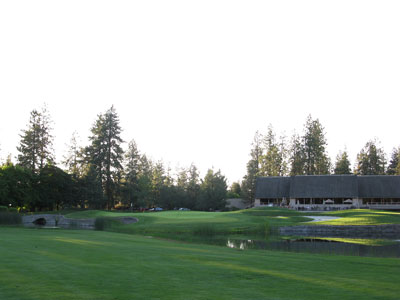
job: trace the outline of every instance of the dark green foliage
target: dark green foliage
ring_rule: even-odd
[[[393,151],[391,157],[386,173],[389,175],[400,175],[400,147],[396,149],[393,149]]]
[[[200,184],[199,173],[196,166],[192,164],[189,168],[183,168],[179,171],[178,176],[176,183],[176,189],[175,191],[177,199],[175,203],[174,207],[183,207],[191,209],[194,209],[199,199],[200,193]]]
[[[337,154],[336,160],[334,172],[336,174],[351,174],[350,162],[348,158],[348,155],[346,151],[342,152],[339,152],[338,156]]]
[[[8,210],[7,206],[0,206],[0,212],[7,212]]]
[[[0,225],[18,225],[22,223],[22,219],[20,215],[19,214],[14,212],[10,212],[0,211]]]
[[[63,165],[67,166],[69,174],[71,174],[74,179],[80,178],[83,176],[84,172],[84,149],[78,146],[78,137],[79,139],[77,132],[74,132],[71,139],[68,151],[68,153],[64,158]]]
[[[227,193],[227,199],[237,198],[241,198],[242,192],[241,188],[240,183],[236,182],[233,182],[228,192]]]
[[[260,162],[262,154],[262,135],[257,131],[254,137],[250,154],[250,159],[247,164],[247,172],[243,179],[242,184],[242,190],[243,196],[249,204],[253,203],[255,196],[256,181],[258,176],[260,175]]]
[[[39,174],[35,174],[29,170],[20,166],[16,166],[9,164],[0,168],[0,186],[2,187],[0,191],[0,204],[6,206],[11,205],[15,209],[19,208],[30,211],[59,209],[69,207],[77,207],[79,203],[80,192],[82,191],[79,187],[80,182],[76,180],[74,181],[71,176],[59,168],[51,165],[47,165],[40,170]]]
[[[123,151],[120,145],[124,142],[120,137],[121,129],[119,125],[119,118],[113,106],[105,113],[99,115],[91,130],[92,134],[90,137],[91,145],[86,148],[87,161],[90,166],[93,166],[97,181],[101,183],[104,193],[107,208],[110,209],[114,207],[116,197],[121,179]]]
[[[95,230],[102,231],[110,228],[114,222],[116,221],[109,217],[97,217],[95,220]]]
[[[53,150],[52,147],[53,138],[50,133],[51,129],[50,125],[51,123],[50,117],[45,107],[44,106],[41,112],[34,110],[32,111],[27,129],[22,131],[20,145],[16,148],[20,153],[18,156],[18,164],[30,170],[34,173],[38,173],[46,164],[54,164]]]
[[[239,182],[233,182],[230,189],[231,192],[238,195],[241,195],[242,191],[241,192],[241,187]]]
[[[71,206],[77,206],[77,201],[75,201],[73,191],[73,187],[74,183],[71,176],[59,168],[51,165],[48,165],[41,170],[39,176],[39,182],[38,186],[39,192],[39,199],[36,204],[39,210],[51,210],[55,209],[57,210]]]
[[[357,156],[357,162],[356,166],[355,173],[361,175],[381,175],[385,174],[385,165],[386,163],[385,154],[382,148],[378,147],[378,140],[372,140],[367,143]]]
[[[303,137],[304,161],[304,173],[307,175],[313,175],[330,174],[330,162],[328,156],[326,152],[326,148],[327,144],[325,136],[324,129],[318,119],[313,120],[310,114],[306,122],[304,130],[305,132]]]
[[[305,158],[304,147],[299,136],[295,134],[292,137],[290,148],[289,153],[290,151],[290,157],[289,159],[291,167],[290,168],[290,175],[293,176],[298,175],[302,175],[304,174],[305,166]]]
[[[5,165],[0,168],[0,184],[1,188],[0,197],[0,204],[8,206],[10,204],[14,207],[30,207],[34,206],[34,202],[38,200],[38,192],[36,188],[37,175],[36,175],[29,170],[20,166],[16,166],[10,163]]]
[[[282,176],[286,175],[285,153],[286,152],[282,144],[283,143],[279,144],[276,140],[275,133],[271,124],[268,128],[268,132],[264,139],[264,152],[259,159],[260,159],[260,176]]]
[[[140,154],[136,144],[134,140],[129,143],[127,152],[125,154],[125,170],[124,181],[122,184],[122,190],[123,196],[122,200],[123,204],[127,207],[136,206],[138,205],[139,177],[140,173]]]
[[[195,236],[208,237],[212,237],[216,235],[217,234],[217,230],[215,225],[213,224],[204,224],[196,226],[192,229],[192,234]]]
[[[226,198],[227,190],[226,178],[222,175],[220,171],[214,172],[213,170],[209,169],[200,186],[200,195],[199,200],[196,206],[198,210],[219,210],[225,208],[225,202]]]

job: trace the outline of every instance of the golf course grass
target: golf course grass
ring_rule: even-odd
[[[338,219],[330,220],[328,221],[318,222],[318,224],[325,225],[373,225],[396,224],[400,224],[400,213],[398,212],[386,211],[378,210],[356,209],[351,210],[344,210],[324,213],[323,215],[341,217]]]
[[[229,212],[172,211],[137,213],[124,213],[120,212],[91,210],[69,213],[64,216],[70,218],[90,218],[103,217],[132,216],[139,219],[138,223],[127,225],[123,225],[115,223],[106,230],[111,231],[155,236],[167,238],[189,240],[196,240],[196,236],[211,236],[222,235],[226,237],[238,235],[249,238],[269,235],[275,229],[282,226],[307,225],[311,226],[320,225],[369,225],[400,224],[400,213],[396,212],[379,211],[360,209],[326,212],[303,212],[295,211],[284,208],[255,208],[251,209]],[[334,220],[314,222],[310,223],[311,219],[306,217],[311,215],[324,216],[334,216],[339,218]]]
[[[400,259],[318,255],[252,250],[245,251],[215,246],[177,242],[136,235],[100,231],[47,229],[32,229],[12,227],[0,227],[0,299],[18,300],[31,299],[398,299],[400,292],[398,281],[400,274]],[[204,218],[199,213],[199,219]]]
[[[190,211],[171,211],[136,213],[126,213],[94,210],[71,213],[64,215],[68,218],[94,218],[103,217],[132,216],[138,218],[139,222],[134,224],[126,225],[115,223],[106,230],[135,234],[140,234],[168,238],[189,240],[194,239],[198,236],[222,235],[227,236],[238,235],[255,236],[265,236],[271,229],[283,226],[293,225],[312,220],[305,217],[302,213],[286,209],[274,208],[267,209],[254,209],[231,212],[212,212]]]

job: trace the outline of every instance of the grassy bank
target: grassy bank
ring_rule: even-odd
[[[350,210],[327,212],[299,212],[282,208],[259,208],[230,212],[209,212],[187,211],[168,211],[152,213],[126,213],[94,210],[77,212],[66,214],[66,217],[75,218],[88,218],[122,216],[133,216],[139,219],[138,223],[127,225],[121,225],[115,224],[107,230],[136,234],[150,235],[154,236],[178,239],[196,239],[196,236],[211,236],[222,235],[226,236],[243,235],[250,237],[267,235],[272,231],[281,226],[306,225],[369,225],[400,224],[400,213],[396,212],[365,210]],[[340,219],[309,223],[304,223],[311,220],[306,215],[317,215],[336,216]]]
[[[400,213],[398,212],[375,210],[357,209],[352,210],[346,210],[324,213],[324,215],[330,216],[334,216],[341,217],[338,219],[331,220],[329,221],[317,222],[317,224],[326,225],[373,225],[396,224],[400,224]]]
[[[113,224],[112,228],[106,230],[135,234],[139,234],[178,239],[196,239],[196,237],[215,236],[219,235],[230,236],[238,235],[255,236],[265,236],[272,230],[280,226],[294,225],[306,221],[310,220],[301,213],[285,209],[273,208],[268,209],[254,209],[231,212],[210,212],[188,211],[173,211],[137,213],[127,213],[103,211],[85,211],[68,214],[65,217],[74,218],[91,218],[123,216],[132,216],[139,219],[138,223],[127,225],[123,225]]]
[[[2,260],[0,268],[0,299],[105,299],[259,299],[397,299],[400,292],[398,281],[400,274],[400,260],[359,257],[329,256],[263,251],[240,251],[222,247],[172,242],[139,236],[97,231],[42,230],[0,227],[0,256]]]

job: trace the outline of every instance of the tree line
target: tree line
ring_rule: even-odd
[[[288,141],[286,136],[277,136],[271,124],[265,134],[256,131],[252,144],[246,173],[241,182],[234,182],[228,192],[226,178],[221,172],[209,169],[202,179],[195,164],[186,168],[182,168],[175,174],[160,161],[153,161],[140,151],[135,141],[131,139],[125,152],[122,147],[121,129],[117,112],[113,106],[105,112],[100,114],[92,126],[87,146],[79,145],[77,132],[73,134],[61,167],[55,163],[52,131],[50,115],[46,107],[31,112],[27,128],[21,132],[16,165],[13,164],[10,156],[0,168],[0,206],[9,206],[31,211],[55,210],[68,208],[123,209],[141,209],[159,206],[168,209],[181,207],[200,210],[219,210],[225,208],[225,198],[245,198],[249,204],[254,201],[256,178],[260,176],[317,175],[329,174],[400,175],[400,147],[394,149],[389,160],[377,139],[368,141],[358,154],[352,169],[347,151],[343,150],[338,153],[333,164],[327,152],[327,142],[323,126],[318,119],[307,116],[302,135],[295,133]]]
[[[121,209],[144,209],[158,206],[168,209],[183,207],[200,210],[218,210],[224,208],[227,194],[227,181],[220,171],[209,169],[202,179],[195,164],[187,168],[181,168],[176,176],[171,175],[171,170],[160,161],[155,162],[140,152],[134,140],[129,141],[126,152],[122,148],[121,130],[118,114],[113,106],[105,112],[99,114],[91,129],[88,146],[79,145],[77,132],[75,132],[68,147],[68,152],[62,163],[65,168],[63,169],[56,165],[53,150],[52,122],[48,111],[45,106],[40,110],[32,110],[26,130],[21,131],[18,149],[17,163],[13,164],[10,155],[0,169],[0,205],[15,207],[28,211],[37,211],[56,210],[70,208]]]
[[[367,142],[357,155],[354,166],[352,169],[347,151],[343,150],[338,153],[333,164],[327,152],[327,142],[324,129],[322,125],[318,119],[313,119],[310,114],[306,120],[302,135],[295,133],[288,142],[285,136],[277,137],[271,124],[265,135],[257,131],[253,140],[250,153],[250,159],[247,164],[247,171],[240,185],[240,195],[250,203],[254,201],[255,193],[256,178],[260,176],[278,176],[311,175],[346,174],[371,175],[400,175],[400,147],[393,149],[389,162],[383,149],[376,138]]]

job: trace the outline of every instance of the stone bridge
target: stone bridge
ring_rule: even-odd
[[[56,214],[35,214],[33,215],[28,215],[22,216],[22,222],[24,226],[29,227],[55,227],[75,229],[95,229],[95,218],[81,219],[73,219],[67,218],[62,215]],[[112,218],[119,221],[124,224],[129,224],[138,222],[137,218],[126,216]]]
[[[73,228],[90,229],[94,229],[95,220],[94,218],[90,219],[72,219],[66,218],[62,215],[54,214],[37,214],[33,215],[26,215],[22,217],[22,222],[24,226],[30,227],[43,226],[50,227]]]

